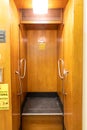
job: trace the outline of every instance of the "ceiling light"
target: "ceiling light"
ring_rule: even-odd
[[[47,14],[48,12],[48,0],[32,0],[32,2],[33,10],[34,14]]]

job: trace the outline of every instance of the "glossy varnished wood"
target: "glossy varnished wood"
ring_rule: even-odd
[[[37,24],[49,24],[47,25],[52,24],[53,24],[57,25],[63,23],[60,21],[51,20],[53,21],[41,21],[37,20],[39,21],[21,21],[21,24],[34,24],[32,25]]]
[[[57,91],[57,86],[61,87],[62,83],[60,82],[58,78],[58,85],[57,82],[57,59],[55,56],[55,54],[58,58],[62,57],[64,59],[65,63],[65,68],[69,70],[69,74],[65,78],[63,82],[64,87],[64,91],[68,94],[64,97],[64,103],[65,107],[64,111],[65,113],[64,117],[65,121],[65,126],[67,130],[82,130],[82,47],[83,49],[82,42],[82,36],[83,12],[82,13],[83,7],[83,1],[81,0],[69,0],[69,2],[67,5],[64,11],[64,28],[62,33],[61,35],[61,30],[57,35],[56,31],[50,30],[49,33],[44,31],[43,31],[47,39],[47,50],[41,50],[41,51],[37,49],[38,47],[36,39],[42,34],[42,29],[39,34],[37,30],[36,34],[35,31],[28,31],[28,38],[29,42],[27,47],[29,47],[28,50],[29,50],[27,54],[28,64],[27,71],[29,76],[28,77],[28,91],[38,91],[36,90],[43,91]],[[0,130],[7,130],[5,129],[13,130],[17,130],[19,129],[20,121],[20,109],[19,111],[20,106],[19,99],[21,98],[16,95],[19,90],[19,88],[18,83],[19,85],[18,77],[15,77],[15,71],[18,70],[18,62],[19,58],[26,57],[25,45],[22,43],[27,43],[22,41],[19,47],[21,46],[20,50],[20,54],[19,56],[18,50],[19,36],[18,38],[19,33],[18,20],[18,13],[13,2],[13,0],[10,0],[10,9],[12,9],[9,14],[9,0],[5,1],[1,0],[0,3],[0,28],[6,30],[6,43],[4,44],[0,44],[0,66],[5,68],[4,69],[4,83],[8,83],[9,87],[9,101],[10,107],[8,111],[0,111]],[[50,8],[52,8],[65,7],[65,2],[61,0],[58,5],[58,0],[50,0],[49,7]],[[28,1],[15,0],[18,8],[25,8],[29,7],[32,8],[31,3],[27,4]],[[47,130],[52,128],[56,130],[61,128],[55,126],[59,124],[57,120],[57,123],[54,118],[54,121],[55,125],[54,124],[50,125],[47,126]],[[53,120],[53,115],[52,117],[52,121],[48,118],[46,122],[44,120],[39,119],[37,120],[41,120],[40,125],[42,129],[44,129],[43,122],[50,124],[51,124]],[[58,51],[57,53],[56,46],[56,40],[53,39],[57,39],[58,34],[59,35],[58,40],[62,40],[63,37],[63,41],[59,41],[58,45],[61,49],[60,50],[58,46]],[[62,100],[61,92],[63,88],[58,88],[58,92]],[[22,34],[23,34],[23,39],[21,40],[25,39],[25,31],[24,31],[20,34],[22,39]],[[39,129],[38,128],[38,121],[36,122],[35,120],[35,128]],[[33,120],[31,116],[31,119],[26,119],[26,121]],[[45,64],[44,60],[46,60],[48,64]],[[26,79],[23,83],[23,88],[24,86],[25,81],[26,83]],[[11,91],[12,91],[12,96],[13,98],[11,99]],[[29,126],[33,129],[33,125]],[[47,69],[46,73],[45,74],[45,69]],[[11,85],[11,79],[12,81],[12,88]],[[21,53],[25,51],[25,54]],[[39,59],[39,62],[37,62],[37,59]],[[37,80],[40,83],[36,83]],[[23,91],[26,91],[24,87]],[[63,45],[60,46],[59,44],[63,44]],[[11,51],[12,56],[11,54],[10,56],[10,51]],[[14,102],[12,103],[11,104],[11,100]],[[64,44],[64,49],[63,51],[63,46]],[[50,67],[51,69],[53,71],[50,71]],[[43,85],[41,88],[39,86]],[[29,127],[25,126],[27,130],[27,128]],[[10,24],[11,22],[11,26],[10,28]],[[45,52],[43,55],[43,51]],[[33,77],[37,77],[36,79]],[[51,52],[47,51],[50,50]],[[10,47],[11,46],[12,51]],[[35,67],[38,66],[38,68]],[[37,84],[37,86],[34,85]],[[79,20],[79,25],[78,23]],[[53,31],[52,33],[50,32]],[[39,72],[38,70],[39,67]],[[12,127],[13,124],[13,129]]]
[[[38,23],[38,24],[33,23],[35,24],[31,23],[29,23],[29,24],[25,22],[26,23],[22,23],[23,27],[24,25],[25,30],[45,30],[43,29],[50,30],[55,30],[53,29],[57,30],[58,28],[58,24],[45,24],[47,23],[43,24],[39,23],[41,24]]]
[[[73,55],[74,59],[73,68],[73,97],[72,99],[74,108],[73,106],[73,128],[71,128],[75,130],[79,129],[77,130],[82,130],[82,103],[83,105],[82,100],[82,95],[83,91],[82,93],[83,86],[84,88],[82,81],[83,83],[83,6],[84,8],[83,4],[83,0],[75,0],[74,7],[75,7],[74,12],[74,45],[73,47],[74,51]]]
[[[63,34],[64,24],[60,24],[58,27],[58,41],[57,45],[58,43],[57,49],[58,47],[58,55],[57,53],[58,57],[58,61],[59,59],[63,59],[64,54],[63,56],[64,49],[63,38]],[[57,91],[60,98],[62,102],[63,103],[64,103],[63,98],[63,80],[60,79],[59,74],[59,67],[58,69],[58,84]]]
[[[19,57],[20,57],[20,61],[23,58],[26,60],[26,63],[27,63],[27,33],[26,31],[22,25],[19,25],[19,28],[20,30],[19,30],[20,32],[19,32],[19,35],[20,35],[20,41],[19,41]],[[27,69],[26,70],[25,76],[24,79],[23,78],[21,82],[22,82],[22,91],[23,93],[22,93],[22,97],[21,97],[21,104],[23,102],[26,95],[26,92],[27,92]],[[24,68],[23,68],[23,65],[21,69],[24,74]],[[26,68],[28,68],[26,67]]]
[[[73,1],[71,0],[70,0],[67,5],[64,12],[64,23],[65,21],[63,32],[63,37],[64,41],[63,39],[64,49],[64,55],[63,57],[65,65],[65,70],[66,68],[69,72],[65,77],[63,81],[64,94],[65,93],[68,95],[64,95],[64,120],[65,128],[68,130],[73,130],[72,127],[72,122],[73,114],[72,110],[74,106],[74,104],[72,102],[72,90],[73,86],[72,77],[73,79],[72,74],[72,69],[73,71],[72,65],[74,61],[75,63],[73,56],[74,51],[73,49],[74,41],[73,37],[74,33],[73,35],[74,23],[74,15],[73,11],[74,11]]]
[[[65,77],[64,82],[64,90],[66,94],[68,95],[64,96],[64,106],[65,118],[64,116],[65,122],[65,126],[67,130],[82,130],[82,68],[83,64],[82,60],[83,58],[82,53],[83,43],[82,38],[83,40],[83,33],[82,29],[83,21],[82,8],[83,10],[82,1],[82,0],[77,1],[75,0],[73,4],[73,2],[74,1],[70,0],[66,7],[65,11],[64,12],[64,18],[65,24],[63,32],[64,42],[64,54],[65,68],[69,70],[69,74]],[[79,25],[78,23],[79,20]],[[73,13],[74,11],[74,15]]]
[[[50,21],[56,23],[57,22],[58,23],[62,23],[63,21],[63,9],[61,8],[59,9],[49,9],[47,14],[42,15],[38,15],[34,14],[32,9],[20,9],[20,14],[21,18],[20,16],[21,22],[22,23],[26,22],[24,23],[28,22],[31,23],[29,22],[34,23],[39,23],[37,22],[41,23],[39,22],[44,23],[49,23]]]
[[[57,30],[31,30],[27,32],[28,39],[27,50],[27,65],[28,81],[28,91],[33,92],[56,92],[57,90]],[[42,37],[44,37],[46,41],[45,42],[45,48],[44,46],[41,50],[40,45],[41,44],[37,41]]]
[[[65,7],[68,0],[49,0],[48,3],[48,7],[51,8],[64,8]],[[32,8],[32,0],[14,0],[18,8]]]
[[[12,130],[18,130],[20,127],[20,96],[17,95],[20,90],[19,84],[20,86],[18,75],[15,74],[16,70],[18,70],[19,62],[19,28],[18,23],[19,25],[19,19],[17,10],[15,5],[13,1],[11,1],[10,4],[11,10],[10,10],[12,15],[11,20],[11,40],[10,38],[11,42],[11,83],[12,87],[11,90],[12,94],[11,92],[12,96]]]
[[[27,85],[26,84],[27,82],[25,77],[22,81],[21,79],[22,95],[18,95],[19,92],[20,94],[20,80],[18,76],[18,75],[14,72],[19,71],[19,60],[22,58],[26,58],[26,47],[25,32],[22,27],[19,26],[19,15],[16,7],[13,1],[11,1],[10,4],[11,10],[10,10],[12,15],[11,20],[11,33],[10,37],[11,43],[11,81],[12,89],[11,87],[12,97],[12,130],[19,130],[20,126],[20,111],[21,105],[24,99],[26,88]]]
[[[0,0],[0,30],[2,30],[6,31],[6,42],[4,43],[0,43],[0,67],[3,67],[4,71],[3,72],[3,83],[4,83],[8,84],[9,98],[9,110],[0,110],[0,130],[6,130],[8,128],[10,130],[12,130],[12,120],[11,115],[12,117],[11,112],[11,105],[12,107],[11,102],[11,78],[10,80],[11,75],[10,56],[10,26],[9,19],[10,21],[9,8],[9,0],[6,1]]]
[[[34,130],[49,130],[47,129],[52,130],[54,130],[52,129],[57,130],[62,130],[63,128],[62,124],[63,120],[63,117],[61,116],[22,116],[22,123],[23,121],[22,126],[23,130],[29,130],[27,129]]]

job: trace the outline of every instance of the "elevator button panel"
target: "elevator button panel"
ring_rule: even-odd
[[[8,88],[8,84],[0,84],[0,110],[8,110],[9,108],[9,95]]]
[[[5,43],[6,41],[6,31],[4,30],[0,30],[0,43]]]

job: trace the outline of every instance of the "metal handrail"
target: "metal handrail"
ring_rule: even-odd
[[[64,66],[64,62],[63,59],[60,58],[58,61],[58,71],[60,79],[62,79],[63,80],[65,76],[66,75],[70,72],[66,70],[65,70]],[[63,71],[63,73],[61,73],[60,67],[60,63],[62,63]]]
[[[19,96],[23,95],[22,94],[22,80],[20,79],[24,79],[26,72],[26,59],[22,58],[20,61],[20,67],[19,68],[21,69],[23,64],[24,64],[23,73],[23,75],[21,75],[20,69],[19,71],[15,71],[15,72],[18,76],[19,80],[20,87],[19,85],[20,89],[19,92],[16,94]]]
[[[24,69],[23,67],[24,71],[23,69],[23,75],[20,75],[20,78],[23,79],[24,79],[26,72],[26,59],[22,58],[20,61],[20,65],[21,67],[24,62]]]
[[[58,71],[60,79],[64,79],[64,75],[62,73],[61,75],[60,64],[61,62],[64,67],[64,61],[61,59],[59,59],[58,62]]]

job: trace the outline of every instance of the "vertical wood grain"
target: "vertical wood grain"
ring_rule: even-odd
[[[73,110],[73,129],[75,130],[79,129],[77,130],[82,130],[82,89],[83,85],[82,87],[83,77],[82,78],[83,74],[83,6],[84,8],[83,4],[83,0],[75,0],[74,3],[74,8],[75,6],[74,11],[74,44],[73,48],[74,50],[73,55],[74,59],[73,66],[73,107],[74,105]]]
[[[57,47],[58,51],[58,55],[57,53],[58,57],[58,61],[59,59],[63,59],[64,54],[63,56],[64,51],[64,47],[63,38],[63,29],[64,29],[63,25],[60,25],[58,29],[58,42],[57,40],[58,44],[57,42],[58,46]],[[63,99],[63,80],[60,79],[59,74],[59,67],[58,70],[58,75],[57,73],[58,80],[58,84],[57,91],[62,103],[64,102]]]
[[[18,130],[20,127],[20,96],[16,95],[19,93],[20,89],[19,85],[20,85],[19,79],[17,74],[15,73],[18,69],[19,63],[19,25],[18,27],[19,23],[19,19],[17,10],[13,1],[13,0],[10,1],[10,5],[11,21],[11,40],[10,38],[11,42],[11,86],[12,84],[11,90],[12,94],[11,92],[12,96],[12,130]]]
[[[69,74],[65,76],[64,80],[63,81],[64,92],[68,94],[65,96],[64,97],[64,120],[65,126],[67,130],[73,130],[72,127],[73,114],[72,110],[74,106],[73,107],[72,98],[72,89],[73,85],[72,78],[73,65],[72,65],[74,61],[73,53],[74,37],[73,31],[74,29],[74,2],[71,0],[69,0],[69,1],[64,11],[64,24],[63,37],[64,41],[63,39],[64,49],[64,56],[65,70],[66,68],[69,72]]]
[[[34,130],[49,130],[47,129],[54,130],[52,129],[57,130],[62,130],[63,129],[62,120],[63,122],[63,117],[61,116],[50,116],[52,115],[48,116],[43,116],[45,115],[41,116],[23,116],[22,119],[23,122],[22,125],[23,130],[29,130],[27,129]]]
[[[21,79],[22,95],[20,96],[18,96],[18,93],[20,93],[20,81],[18,75],[14,72],[19,71],[19,60],[22,58],[26,58],[26,47],[25,36],[25,32],[22,27],[20,29],[19,26],[19,15],[16,7],[13,1],[12,2],[11,0],[10,5],[11,11],[10,9],[11,17],[11,40],[10,38],[11,42],[11,81],[12,89],[11,87],[12,91],[12,130],[19,130],[20,126],[20,109],[25,96],[26,88],[27,84],[26,86],[27,81],[26,80],[26,76],[22,81]]]
[[[12,130],[12,122],[11,107],[12,109],[11,100],[11,78],[10,80],[11,75],[10,56],[10,25],[9,20],[10,22],[9,7],[9,0],[0,0],[0,30],[5,30],[6,32],[6,42],[4,43],[0,43],[0,67],[3,67],[4,71],[3,75],[4,74],[3,84],[4,83],[8,84],[9,94],[9,110],[3,110],[1,111],[0,109],[0,130],[6,130],[8,128],[10,130]]]
[[[64,41],[64,54],[65,68],[69,70],[69,72],[68,76],[65,77],[64,81],[64,85],[65,91],[67,94],[64,99],[65,115],[65,125],[67,130],[82,130],[82,68],[83,64],[82,60],[83,58],[82,54],[83,46],[83,31],[82,27],[83,23],[83,4],[82,0],[72,1],[70,0],[67,5],[64,12],[64,20],[65,24],[63,33]],[[79,25],[78,23],[79,21]]]
[[[19,32],[20,30],[20,41],[19,45],[20,43],[19,48],[19,53],[20,61],[23,57],[26,61],[27,64],[27,34],[23,26],[21,24],[19,30],[20,28]],[[21,80],[22,84],[22,92],[23,90],[22,99],[21,98],[22,102],[22,104],[26,95],[27,89],[27,68],[26,66],[26,71],[24,79]],[[24,73],[23,67],[21,68],[23,71]]]
[[[28,91],[35,92],[56,92],[57,90],[57,31],[55,30],[32,30],[27,32],[28,39],[27,52],[27,64],[28,80]],[[39,46],[40,46],[38,41],[41,37],[45,37],[46,40],[45,47],[44,49],[40,49]]]

